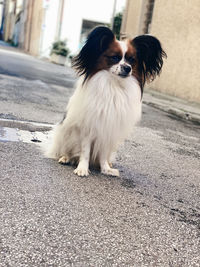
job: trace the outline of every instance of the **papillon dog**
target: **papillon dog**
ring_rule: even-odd
[[[53,139],[50,147],[47,152],[47,156],[58,160],[61,164],[74,163],[78,164],[73,172],[79,176],[87,176],[89,172],[89,166],[93,165],[98,166],[104,175],[119,176],[119,170],[112,168],[111,162],[113,153],[117,150],[118,146],[129,136],[134,125],[140,120],[141,112],[143,88],[145,83],[151,81],[160,73],[163,63],[163,57],[166,57],[166,53],[164,52],[158,39],[149,35],[142,35],[130,40],[122,41],[118,41],[112,31],[108,27],[100,26],[92,30],[80,52],[73,60],[73,66],[80,77],[77,83],[76,89],[69,101],[66,110],[66,114],[61,123],[58,124],[53,131]]]

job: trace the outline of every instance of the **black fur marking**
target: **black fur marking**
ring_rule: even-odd
[[[100,26],[93,29],[88,36],[87,40],[85,44],[82,48],[79,54],[74,58],[72,62],[72,66],[76,69],[79,75],[85,75],[85,76],[84,83],[94,71],[97,61],[101,54],[107,49],[109,45],[114,39],[115,38],[113,33],[108,27],[102,26]]]
[[[63,123],[67,116],[67,112],[65,113],[64,113],[62,121],[59,123],[62,124]]]
[[[152,81],[155,79],[156,75],[160,74],[163,63],[163,58],[164,58],[168,57],[162,48],[160,43],[158,39],[152,36],[148,35],[142,35],[133,39],[132,42],[135,47],[137,51],[137,56],[139,68],[139,71],[143,78],[142,84],[142,88],[144,85],[146,80],[150,80]]]

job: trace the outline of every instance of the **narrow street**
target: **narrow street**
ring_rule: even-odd
[[[93,266],[126,266],[141,267],[146,266],[175,267],[200,266],[200,126],[187,121],[178,119],[172,115],[144,104],[142,120],[131,136],[119,150],[114,165],[120,172],[120,178],[115,178],[104,176],[93,170],[87,178],[80,178],[73,174],[73,167],[60,165],[55,161],[45,158],[40,151],[37,140],[42,142],[51,126],[61,120],[68,100],[73,91],[73,86],[76,80],[74,72],[69,67],[63,67],[40,60],[8,47],[0,47],[0,182],[1,186],[0,195],[0,266],[18,267],[47,266],[57,267],[78,266],[82,267]]]

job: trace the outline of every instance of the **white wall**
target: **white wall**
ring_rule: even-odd
[[[55,40],[56,34],[57,24],[57,20],[59,5],[59,0],[51,0],[49,5],[46,9],[45,7],[44,16],[42,30],[41,39],[40,43],[41,41],[40,48],[41,46],[40,55],[43,57],[48,57],[51,50],[52,44]]]
[[[103,23],[110,23],[111,18],[112,14],[112,10],[114,1],[112,0],[76,0],[66,0],[64,15],[63,25],[61,33],[61,39],[67,39],[68,46],[71,52],[74,53],[78,50],[79,40],[80,42],[80,36],[82,24],[82,20],[84,19],[102,22]]]
[[[80,35],[82,26],[82,21],[83,19],[101,22],[104,23],[110,23],[112,15],[113,10],[114,0],[65,0],[63,19],[60,40],[67,40],[67,46],[72,54],[76,53],[79,48]],[[48,56],[50,51],[51,45],[55,40],[56,28],[59,5],[59,0],[51,0],[49,6],[46,10],[46,15],[45,22],[43,26],[43,37],[41,43],[42,43],[41,56]],[[116,12],[121,11],[123,6],[125,6],[126,0],[117,0],[117,5]]]
[[[0,28],[1,26],[2,19],[3,13],[3,4],[0,4]]]

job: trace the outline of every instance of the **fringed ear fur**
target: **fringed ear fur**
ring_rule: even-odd
[[[85,77],[84,81],[86,81],[90,75],[94,70],[95,66],[100,55],[107,49],[109,45],[114,39],[115,38],[113,33],[108,27],[102,26],[98,26],[92,30],[88,36],[85,44],[82,48],[78,55],[73,59],[72,64],[72,65],[75,69],[79,75],[85,75]]]
[[[156,76],[160,74],[162,68],[163,62],[163,58],[166,58],[167,56],[164,50],[163,50],[159,41],[157,38],[149,35],[142,35],[133,39],[132,42],[133,45],[136,49],[139,69],[139,73],[142,75],[143,85],[144,87],[145,81],[149,82],[154,80]]]

